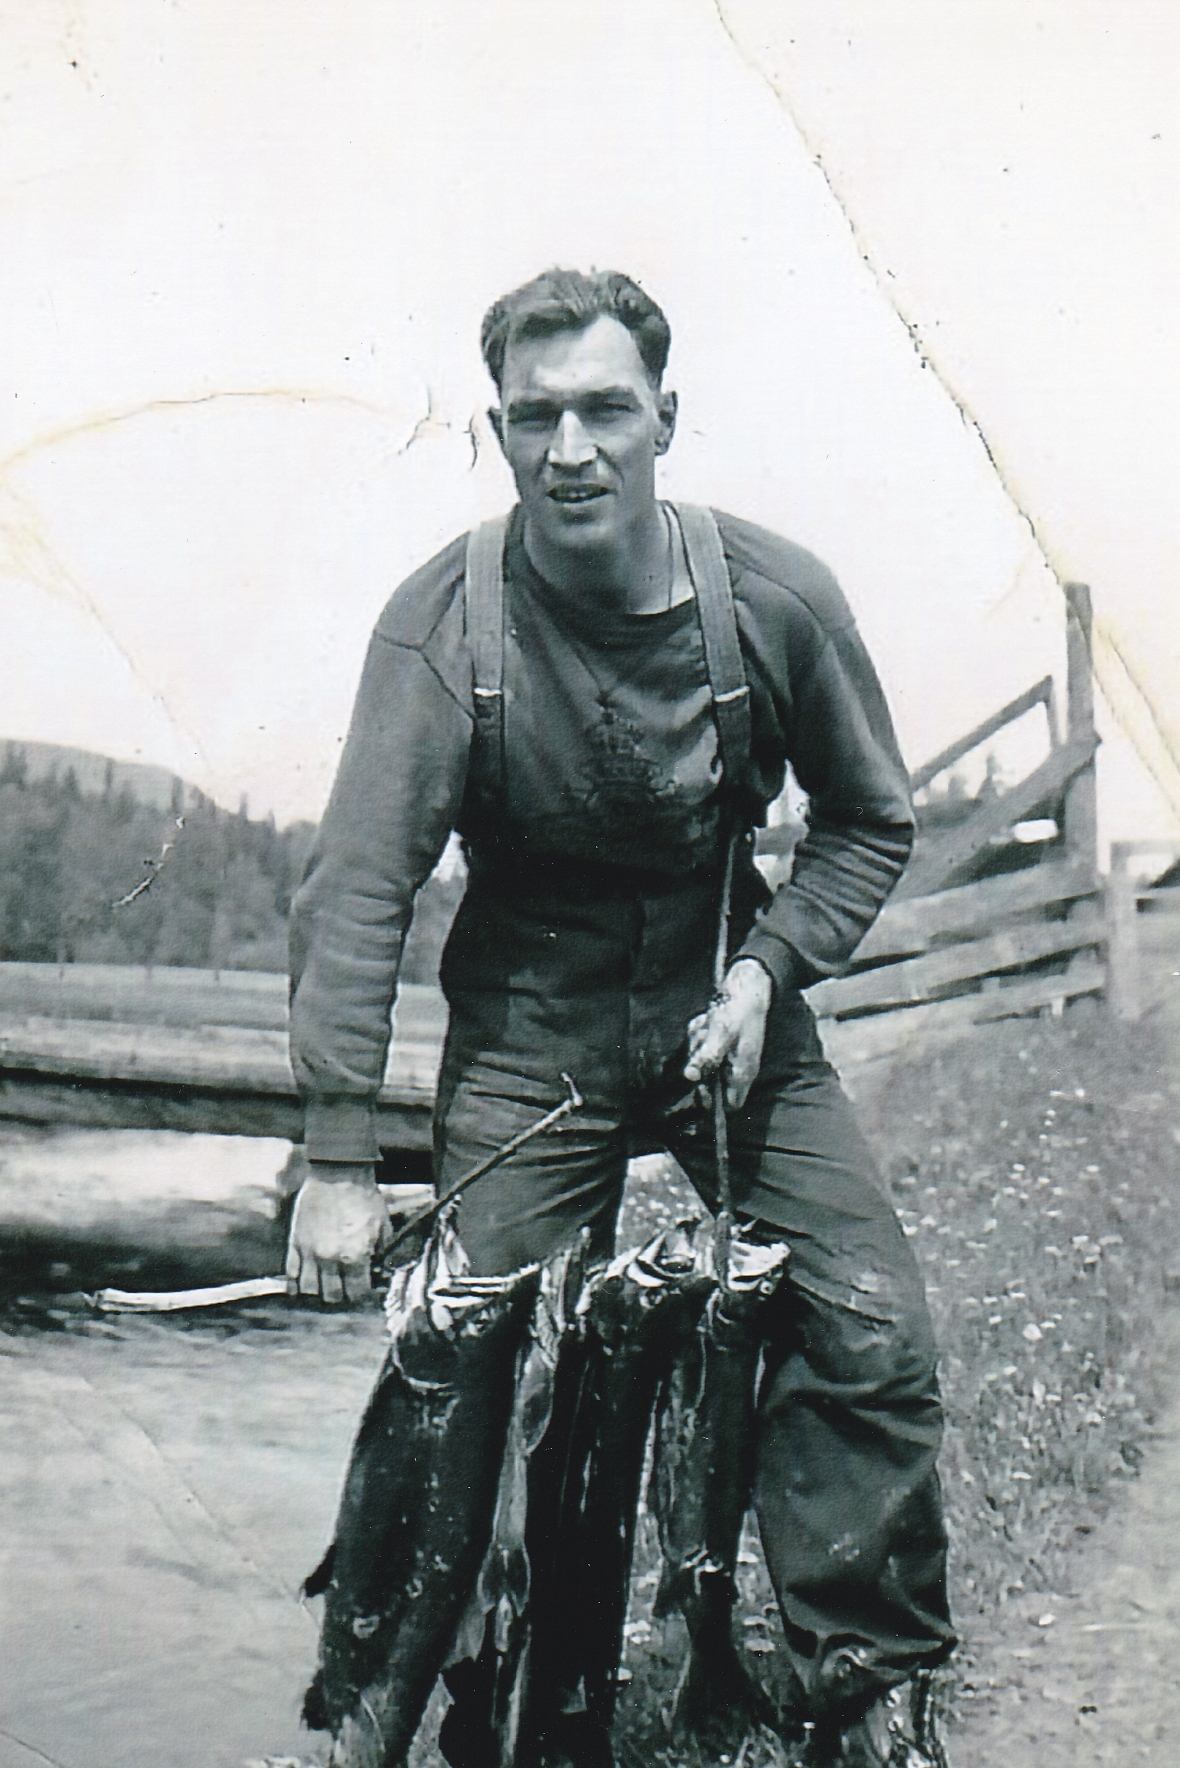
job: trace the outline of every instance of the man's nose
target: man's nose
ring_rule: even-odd
[[[548,462],[552,466],[568,470],[589,464],[596,456],[596,446],[575,411],[565,410],[559,419],[548,450]]]

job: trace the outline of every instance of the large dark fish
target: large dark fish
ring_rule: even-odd
[[[550,1702],[549,1729],[560,1746],[563,1732],[576,1739],[580,1760],[594,1759],[596,1739],[604,1762],[610,1760],[607,1736],[614,1714],[635,1528],[645,1452],[657,1391],[676,1350],[692,1331],[714,1280],[696,1264],[689,1233],[680,1228],[661,1234],[642,1250],[624,1253],[590,1282],[578,1308],[586,1324],[586,1358],[570,1431],[554,1531],[543,1544],[546,1576],[535,1581],[533,1677]]]
[[[387,1306],[392,1345],[360,1427],[345,1482],[333,1546],[304,1589],[326,1597],[318,1670],[304,1701],[305,1722],[333,1733],[332,1768],[398,1768],[413,1738],[487,1549],[512,1404],[518,1352],[539,1281],[535,1266],[500,1278],[472,1278],[450,1226],[444,1223],[417,1264],[395,1274]]]
[[[444,1671],[453,1702],[440,1729],[439,1746],[453,1768],[530,1768],[541,1761],[569,1759],[586,1768],[612,1763],[609,1741],[645,1445],[660,1377],[703,1306],[713,1280],[694,1265],[691,1240],[680,1229],[662,1234],[641,1250],[633,1249],[591,1276],[572,1310],[574,1264],[547,1267],[534,1317],[532,1346],[521,1367],[493,1534],[468,1622],[461,1629],[466,1654]]]
[[[490,1541],[474,1595],[460,1625],[453,1658],[443,1674],[452,1702],[441,1724],[438,1748],[453,1768],[506,1768],[529,1755],[529,1740],[522,1734],[531,1670],[533,1562],[559,1508],[561,1475],[584,1361],[583,1333],[575,1309],[583,1284],[588,1233],[584,1230],[580,1242],[543,1267],[526,1350],[520,1361]]]
[[[732,1643],[731,1620],[740,1532],[751,1498],[756,1432],[755,1385],[761,1346],[760,1313],[781,1280],[789,1253],[786,1245],[759,1246],[737,1234],[730,1243],[726,1266],[694,1331],[681,1348],[661,1389],[651,1486],[664,1563],[655,1609],[660,1616],[677,1609],[684,1615],[690,1642],[675,1701],[674,1728],[719,1749],[735,1749],[751,1728],[774,1717],[769,1701],[748,1675]]]

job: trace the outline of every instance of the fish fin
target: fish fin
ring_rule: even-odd
[[[301,1587],[300,1595],[307,1600],[324,1593],[332,1579],[336,1554],[336,1543],[333,1541],[314,1570],[309,1574]]]

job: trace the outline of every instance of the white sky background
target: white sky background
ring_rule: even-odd
[[[59,741],[171,766],[227,802],[289,818],[323,808],[369,628],[398,579],[472,520],[508,504],[512,489],[481,418],[475,469],[469,423],[488,401],[476,341],[483,306],[551,261],[629,269],[668,309],[682,417],[663,488],[762,521],[811,547],[838,571],[878,661],[912,765],[1063,661],[1061,598],[1047,564],[1093,583],[1101,631],[1100,676],[1172,798],[1173,812],[1107,714],[1100,775],[1106,832],[1138,836],[1177,828],[1180,654],[1176,497],[1177,25],[1165,0],[987,0],[971,8],[926,0],[725,0],[497,0],[82,0],[0,0],[0,301],[8,385],[0,400],[0,735]],[[881,291],[884,285],[919,332],[926,354],[983,427],[1009,489]],[[1153,718],[1116,660],[1116,646],[1155,709]]]

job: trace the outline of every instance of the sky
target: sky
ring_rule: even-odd
[[[330,786],[369,629],[397,582],[456,533],[512,500],[487,420],[478,321],[492,298],[552,262],[626,268],[667,308],[682,420],[660,489],[761,521],[813,549],[837,571],[877,660],[912,766],[1064,661],[1061,578],[1093,584],[1099,637],[1101,822],[1107,837],[1180,832],[1180,598],[1175,594],[1178,373],[1170,308],[1177,279],[1176,23],[1162,4],[819,0],[497,0],[252,0],[0,0],[0,302],[8,372],[0,388],[0,735],[69,743],[171,767],[227,803],[286,819],[318,815]],[[1000,757],[1014,776],[1045,740],[1033,717]]]

